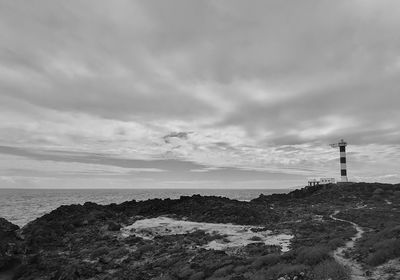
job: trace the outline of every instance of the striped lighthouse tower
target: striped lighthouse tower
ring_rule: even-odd
[[[334,148],[335,148],[339,147],[340,155],[340,160],[341,178],[341,182],[348,182],[347,174],[346,157],[346,148],[347,144],[342,138],[341,141],[339,143],[331,144],[330,146]]]

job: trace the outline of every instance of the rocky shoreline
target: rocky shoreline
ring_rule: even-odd
[[[375,264],[370,262],[379,251],[379,247],[363,250],[366,244],[370,245],[374,238],[382,238],[376,242],[385,242],[386,238],[396,246],[399,236],[394,233],[400,226],[400,204],[399,185],[357,183],[345,185],[331,185],[308,187],[285,194],[262,196],[249,202],[236,201],[221,197],[205,197],[197,195],[175,199],[155,199],[144,201],[130,201],[119,204],[101,205],[88,202],[82,205],[62,206],[28,224],[21,229],[5,220],[0,218],[0,279],[162,279],[169,280],[192,279],[350,279],[349,271],[334,260],[332,252],[343,245],[356,233],[350,224],[333,219],[329,216],[339,209],[341,217],[347,220],[355,220],[369,232],[364,236],[348,254],[349,258],[356,258],[366,267],[366,271],[372,271]],[[155,234],[148,238],[136,231],[126,235],[127,228],[140,221],[142,230],[146,230],[144,225],[157,221]],[[291,237],[287,250],[283,250],[279,243],[269,244],[262,236],[285,234]],[[231,246],[222,246],[233,242],[232,228],[248,230],[236,236],[247,239]],[[385,222],[378,224],[369,216],[381,211],[389,214]],[[400,249],[385,257],[384,262],[400,258]],[[215,229],[226,228],[226,224],[237,225],[224,232]],[[209,243],[222,245],[217,248],[206,247]],[[363,215],[355,215],[361,210]],[[360,204],[366,206],[360,210]],[[190,229],[185,228],[189,223]]]

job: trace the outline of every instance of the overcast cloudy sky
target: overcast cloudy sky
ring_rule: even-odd
[[[0,187],[142,187],[283,188],[305,184],[308,177],[339,177],[338,151],[327,146],[344,138],[348,143],[348,172],[350,181],[400,182],[400,0],[367,0],[237,1],[233,0],[103,1],[0,1],[0,8]]]

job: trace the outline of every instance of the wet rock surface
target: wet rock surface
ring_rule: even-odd
[[[199,279],[349,279],[345,269],[335,262],[332,253],[335,249],[345,244],[355,233],[354,228],[347,223],[331,219],[330,215],[337,209],[347,220],[351,220],[351,215],[362,203],[376,209],[382,207],[394,214],[400,203],[400,198],[395,193],[396,185],[354,185],[346,186],[331,185],[315,188],[307,188],[284,195],[261,196],[257,199],[250,202],[242,202],[219,197],[203,197],[196,195],[175,200],[167,199],[155,199],[141,202],[131,201],[117,205],[113,204],[104,206],[91,203],[80,205],[63,206],[19,229],[3,219],[0,219],[0,244],[2,251],[3,268],[12,263],[17,266],[13,274],[14,279]],[[166,216],[176,220],[186,220],[201,223],[216,223],[254,226],[254,231],[267,229],[273,232],[293,235],[289,252],[283,252],[279,246],[268,245],[255,239],[248,245],[221,250],[205,249],[204,245],[216,240],[223,243],[226,236],[200,229],[178,234],[174,233],[158,235],[148,239],[135,235],[123,236],[123,229],[140,220]],[[397,215],[393,214],[391,226],[395,228]],[[356,222],[365,227],[372,225],[363,220]],[[363,263],[363,257],[369,255],[360,250],[359,257]],[[382,198],[378,201],[372,197],[378,195]],[[375,192],[378,187],[384,191]],[[357,250],[358,242],[353,250]]]

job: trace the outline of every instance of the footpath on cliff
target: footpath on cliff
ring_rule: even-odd
[[[345,245],[338,248],[333,252],[333,256],[336,261],[344,266],[349,269],[349,273],[352,280],[364,280],[368,279],[366,276],[366,271],[359,262],[351,258],[345,257],[345,253],[347,250],[351,250],[355,247],[355,242],[361,238],[364,234],[364,230],[357,224],[353,222],[342,219],[335,217],[341,211],[337,210],[329,216],[334,220],[343,222],[348,223],[352,225],[356,231],[356,233]]]
[[[334,220],[350,224],[356,231],[355,235],[347,242],[343,246],[339,247],[333,252],[333,256],[336,261],[348,269],[349,275],[351,280],[396,280],[400,279],[400,258],[394,258],[387,260],[381,260],[381,264],[376,266],[368,265],[368,263],[362,263],[354,257],[356,248],[357,242],[360,242],[366,232],[372,232],[377,231],[370,228],[364,228],[355,222],[337,217],[341,211],[337,210],[329,217]],[[375,251],[377,247],[381,250],[388,250],[382,246],[382,242],[376,242],[375,244]],[[397,231],[397,241],[399,237],[400,227],[398,226],[393,228]],[[382,232],[378,232],[378,235],[384,232],[391,232],[392,229],[385,228]],[[367,204],[365,204],[361,207],[357,207],[356,209],[367,208]],[[399,252],[397,247],[390,250]],[[390,205],[393,203],[385,201],[385,202]],[[390,220],[390,213],[388,216],[388,220]],[[370,210],[374,210],[374,207],[371,207]],[[373,250],[374,248],[369,248],[369,250]],[[395,241],[392,238],[391,241]],[[373,261],[373,258],[369,259]]]

